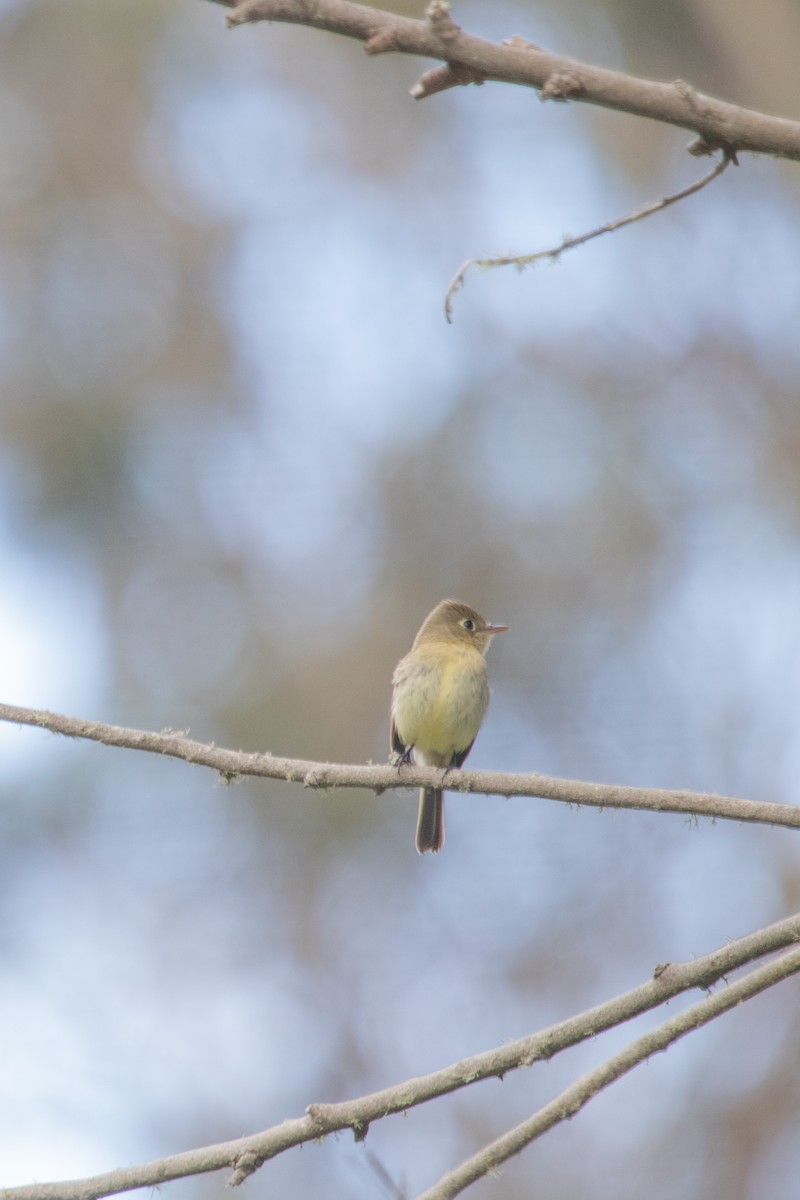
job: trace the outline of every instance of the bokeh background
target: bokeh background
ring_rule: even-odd
[[[0,671],[2,699],[148,729],[178,728],[225,746],[346,762],[385,759],[390,672],[431,605],[450,594],[513,626],[489,654],[495,700],[470,762],[477,766],[727,792],[797,803],[800,773],[800,271],[800,169],[752,157],[686,204],[532,272],[473,275],[446,326],[441,307],[448,280],[467,256],[540,249],[679,188],[708,168],[685,155],[688,134],[577,105],[542,105],[533,91],[488,84],[413,103],[407,91],[428,63],[367,55],[357,44],[308,30],[262,25],[226,32],[224,8],[196,0],[2,0],[0,15]],[[657,962],[689,958],[794,910],[800,898],[797,837],[786,832],[477,796],[449,798],[446,851],[421,860],[414,852],[415,795],[325,794],[260,781],[223,787],[208,771],[3,726],[0,748],[0,1184],[91,1173],[254,1131],[304,1110],[425,1072],[573,1014],[646,979]],[[657,1057],[473,1193],[512,1200],[795,1197],[800,1163],[800,1003],[792,981]],[[517,33],[551,49],[796,118],[800,12],[792,0],[773,0],[766,12],[746,0],[546,0],[519,4],[463,0],[454,15],[470,31],[496,40]],[[283,1156],[246,1183],[248,1195],[380,1197],[413,1194],[652,1023],[654,1016],[557,1060],[372,1127],[365,1149],[347,1136]],[[221,1197],[224,1175],[168,1186],[174,1197]]]

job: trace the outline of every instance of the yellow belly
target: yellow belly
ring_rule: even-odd
[[[404,745],[414,747],[416,761],[437,766],[449,765],[454,756],[466,750],[475,739],[486,711],[489,697],[485,660],[480,653],[471,648],[432,652],[432,648],[426,647],[424,655],[418,651],[408,656],[399,664],[395,677],[393,712],[396,728]]]

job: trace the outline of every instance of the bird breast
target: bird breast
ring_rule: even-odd
[[[431,653],[433,647],[428,647],[424,662],[418,651],[400,661],[394,675],[393,715],[398,734],[405,746],[414,746],[416,760],[432,765],[448,765],[455,754],[462,752],[474,742],[490,701],[485,660],[480,652],[471,647],[457,648],[448,645],[446,654]]]

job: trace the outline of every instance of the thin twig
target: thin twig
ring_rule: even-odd
[[[444,303],[445,316],[449,324],[453,322],[452,308],[454,294],[464,286],[466,273],[473,268],[484,270],[512,265],[521,270],[545,259],[556,261],[563,253],[602,235],[610,233],[651,216],[700,191],[721,175],[731,162],[735,162],[735,155],[731,152],[723,152],[722,158],[711,171],[691,185],[623,217],[610,221],[602,226],[575,237],[566,237],[556,246],[529,254],[507,255],[488,258],[470,258],[461,266],[448,287]]]
[[[448,772],[443,779],[441,770],[432,767],[324,763],[276,756],[269,753],[248,753],[226,749],[188,739],[183,733],[171,731],[159,733],[128,728],[0,703],[0,721],[36,727],[66,736],[95,741],[104,745],[154,753],[216,770],[228,783],[241,775],[300,783],[305,787],[322,791],[345,787],[368,789],[377,792],[418,786],[444,786],[448,791],[540,798],[579,806],[665,812],[800,829],[800,806],[679,790],[634,787],[564,779],[535,773],[525,774],[473,770]]]
[[[291,1148],[349,1128],[362,1141],[373,1122],[491,1078],[501,1078],[508,1072],[529,1067],[657,1007],[684,992],[698,988],[706,990],[738,968],[800,942],[800,913],[717,948],[707,955],[686,962],[657,966],[651,979],[621,995],[541,1031],[366,1096],[342,1103],[309,1105],[304,1117],[287,1120],[255,1135],[221,1143],[82,1179],[0,1189],[0,1200],[93,1200],[198,1174],[232,1168],[231,1183],[240,1183],[270,1159]],[[747,996],[727,991],[720,995],[734,994],[736,1004]],[[753,980],[755,971],[741,982]]]

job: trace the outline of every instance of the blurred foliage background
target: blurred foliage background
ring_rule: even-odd
[[[720,791],[796,803],[800,765],[800,407],[800,170],[752,156],[686,204],[533,272],[474,275],[457,298],[452,328],[441,317],[444,288],[465,257],[545,247],[678,188],[708,167],[686,157],[687,134],[579,105],[542,105],[533,91],[487,84],[412,103],[407,91],[428,63],[365,55],[358,44],[308,30],[263,25],[226,33],[223,8],[193,0],[5,0],[0,6],[0,675],[3,699],[143,728],[180,728],[223,745],[340,762],[385,759],[390,672],[432,604],[452,593],[513,628],[489,654],[495,701],[471,760],[475,766]],[[2,1185],[89,1173],[254,1131],[305,1109],[422,1073],[574,1013],[644,980],[657,962],[688,958],[790,912],[800,898],[797,839],[785,832],[485,797],[450,797],[447,848],[437,860],[414,854],[414,795],[317,794],[252,780],[224,789],[204,770],[7,727],[0,729],[0,1092]],[[794,1197],[800,1163],[797,983],[788,983],[658,1057],[474,1192],[507,1200]],[[517,33],[558,52],[658,79],[681,77],[725,99],[796,118],[800,10],[789,0],[762,9],[744,0],[574,0],[490,4],[464,0],[453,14],[468,31],[496,40]],[[366,1146],[408,1196],[525,1115],[657,1017],[547,1064],[373,1127]],[[246,1183],[248,1195],[384,1197],[387,1189],[361,1147],[346,1137],[282,1157]],[[220,1197],[220,1175],[169,1186],[170,1197]]]

